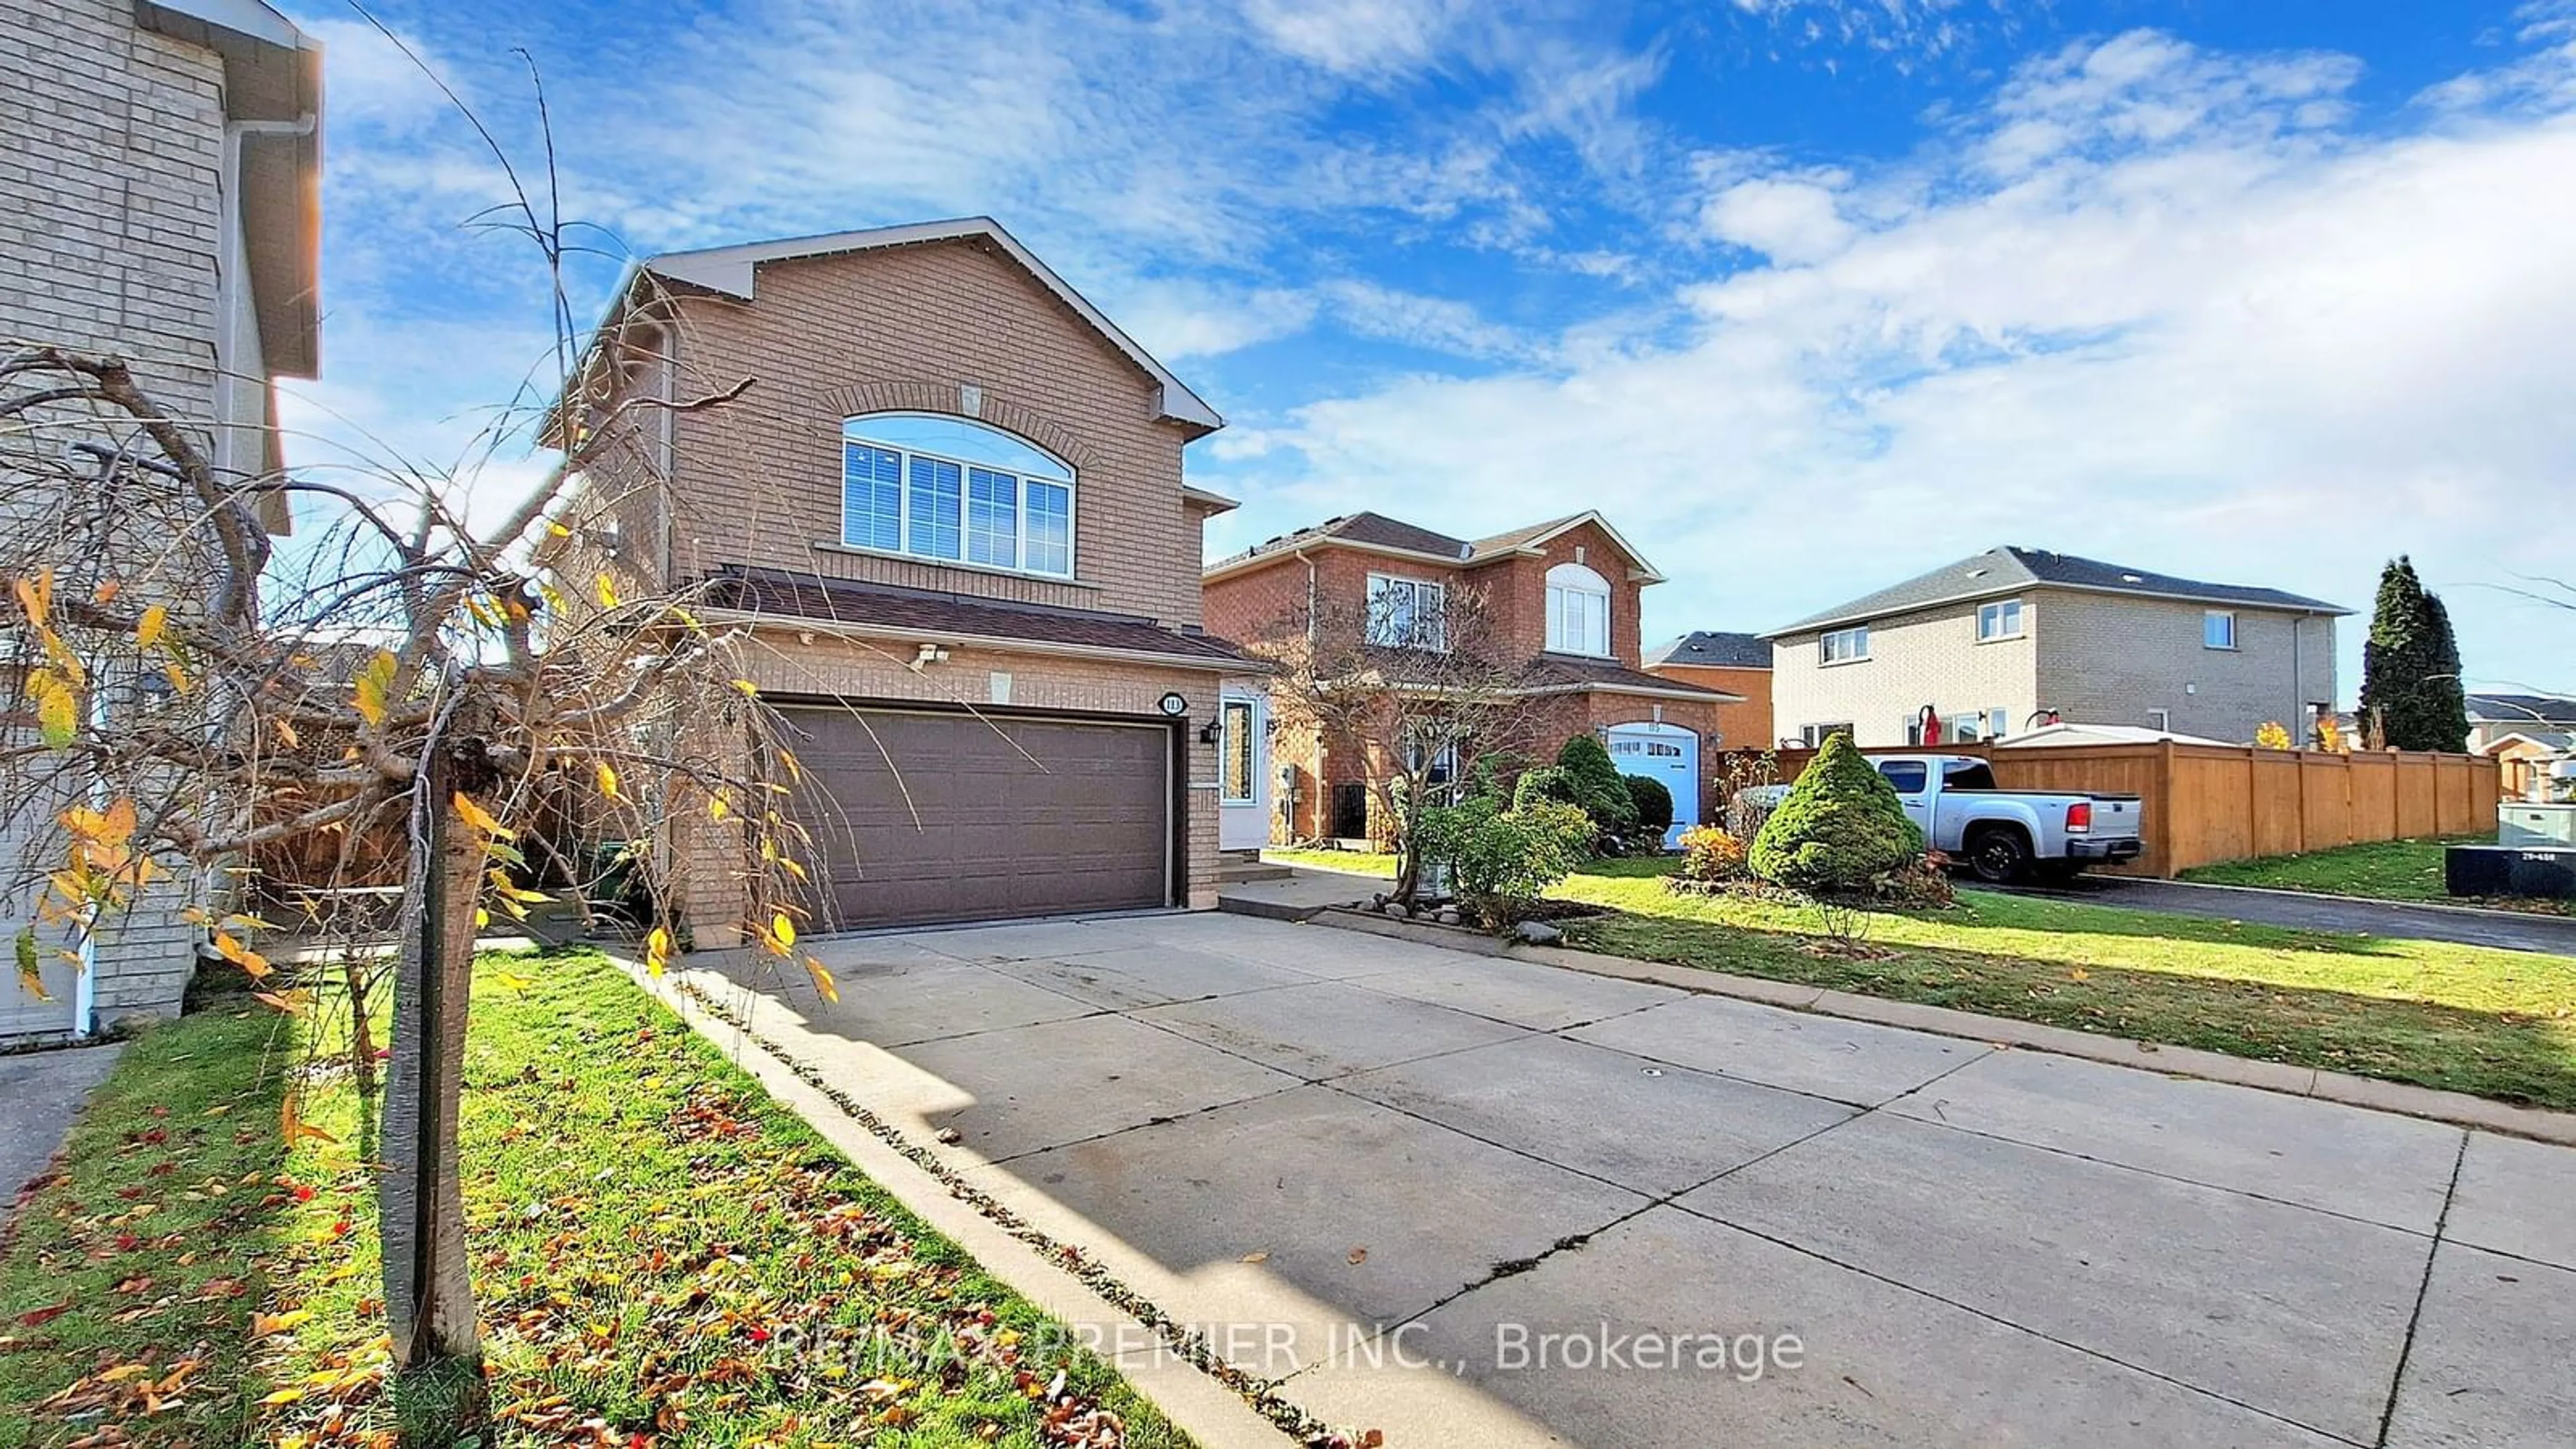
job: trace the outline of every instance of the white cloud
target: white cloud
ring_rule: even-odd
[[[1413,69],[1431,60],[1455,18],[1455,7],[1444,0],[1248,0],[1244,14],[1253,27],[1279,50],[1342,74],[1376,74]]]
[[[1682,289],[1699,320],[1682,342],[1576,356],[1569,370],[1462,380],[1417,377],[1310,405],[1268,435],[1247,476],[1322,479],[1335,507],[1373,503],[1464,533],[1590,505],[1610,511],[1676,581],[1649,595],[1650,631],[1771,625],[1953,557],[2005,542],[2062,548],[2184,574],[2270,584],[2366,607],[2382,559],[2409,550],[2439,587],[2561,569],[2529,510],[2566,495],[2576,428],[2563,383],[2576,369],[2576,190],[2576,114],[2452,119],[2412,135],[2347,131],[2332,124],[2356,69],[2336,56],[2228,58],[2156,36],[2128,36],[2025,66],[1935,154],[1860,180],[1870,204],[1830,212],[1792,180],[1728,180],[1711,223],[1776,260]],[[2520,625],[2499,596],[2453,587],[2473,679],[2552,674],[2567,642]],[[1287,524],[1257,491],[1242,529]],[[2354,687],[2359,627],[2346,627],[2345,689]]]
[[[1467,358],[1537,360],[1545,354],[1535,342],[1514,330],[1485,320],[1474,307],[1459,301],[1416,294],[1357,279],[1343,279],[1327,283],[1320,289],[1342,326],[1355,334]]]
[[[1301,331],[1313,320],[1318,306],[1314,296],[1281,287],[1237,291],[1190,282],[1165,280],[1130,288],[1111,309],[1120,326],[1157,358],[1164,361],[1218,356]]]
[[[1785,265],[1821,260],[1843,249],[1853,235],[1853,227],[1841,217],[1835,190],[1817,180],[1780,177],[1762,177],[1734,183],[1709,198],[1700,216],[1704,230],[1718,239],[1758,251]]]
[[[332,130],[371,125],[399,133],[414,132],[450,105],[431,72],[445,73],[444,59],[416,36],[403,35],[399,44],[371,23],[344,17],[325,17],[304,22],[303,28],[324,45],[326,100]]]

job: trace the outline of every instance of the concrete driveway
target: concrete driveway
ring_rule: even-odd
[[[694,976],[752,1009],[754,1028],[924,1143],[953,1130],[941,1152],[1021,1217],[1093,1258],[1315,1416],[1411,1445],[2566,1444],[2576,1415],[2564,1349],[2576,1332],[2576,1152],[2310,1100],[1810,1015],[1334,929],[1226,916],[1171,915],[826,941],[842,1003],[745,964]]]

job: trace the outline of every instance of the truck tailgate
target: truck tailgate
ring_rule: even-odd
[[[2093,795],[2092,825],[2089,834],[2094,838],[2123,838],[2141,835],[2143,818],[2141,800],[2137,795]]]

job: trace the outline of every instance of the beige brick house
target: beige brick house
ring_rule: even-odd
[[[1846,730],[1864,747],[1918,743],[1922,710],[1933,707],[1946,740],[2008,738],[2051,716],[2069,723],[2128,726],[2231,742],[2250,742],[2261,724],[2275,721],[2303,740],[2336,697],[2334,621],[2350,611],[2322,601],[2261,587],[2202,582],[2036,549],[2005,547],[1965,559],[1772,631],[1774,733],[1783,744],[1813,744],[1829,733]]]
[[[315,376],[318,347],[319,122],[322,70],[319,46],[270,6],[254,0],[0,0],[0,322],[0,347],[39,344],[126,358],[147,395],[196,430],[210,459],[227,476],[263,475],[279,465],[270,379]],[[22,989],[14,970],[0,971],[0,1040],[81,1032],[123,1016],[176,1013],[200,933],[179,918],[188,893],[173,886],[102,922],[87,944],[85,970],[47,964],[48,1001]],[[0,935],[14,938],[33,909],[30,886],[0,877]],[[14,875],[36,820],[0,821],[0,858]],[[271,494],[261,521],[274,533],[288,528],[282,496]]]
[[[1489,742],[1494,748],[1551,754],[1567,737],[1586,730],[1602,734],[1623,772],[1660,778],[1674,794],[1679,823],[1705,818],[1699,752],[1719,739],[1718,711],[1742,696],[1640,671],[1639,607],[1643,589],[1664,578],[1602,515],[1590,511],[1470,541],[1369,511],[1292,532],[1209,566],[1203,576],[1208,621],[1216,631],[1252,646],[1293,636],[1317,617],[1368,615],[1372,628],[1402,626],[1412,637],[1383,643],[1441,649],[1439,620],[1451,589],[1477,588],[1495,653],[1525,671],[1519,687],[1533,699],[1521,738]],[[1366,741],[1329,738],[1284,724],[1268,733],[1273,754],[1264,773],[1285,786],[1253,844],[1276,840],[1386,836],[1381,782],[1389,772]]]
[[[1185,483],[1184,446],[1222,426],[1219,415],[993,220],[974,218],[655,256],[633,270],[600,333],[621,359],[591,405],[604,414],[636,388],[679,397],[750,384],[737,400],[703,411],[664,413],[634,445],[669,489],[624,490],[622,503],[585,479],[590,513],[557,568],[570,575],[598,560],[646,590],[665,580],[708,588],[710,622],[750,625],[761,642],[743,664],[765,699],[786,711],[809,784],[801,821],[820,841],[820,925],[847,928],[1214,903],[1222,691],[1261,668],[1203,628],[1198,573],[1204,519],[1234,503]],[[733,831],[692,827],[673,840],[683,913],[699,946],[728,944],[739,918],[744,843]]]

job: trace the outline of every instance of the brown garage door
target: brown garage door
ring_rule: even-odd
[[[798,797],[799,820],[814,836],[824,870],[817,892],[825,898],[818,925],[842,929],[1168,905],[1170,899],[1172,734],[1170,728],[907,711],[806,708],[790,716],[807,737],[797,748],[807,784]]]

